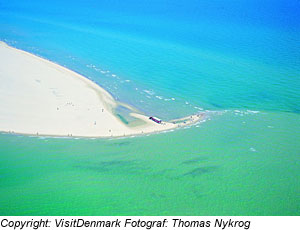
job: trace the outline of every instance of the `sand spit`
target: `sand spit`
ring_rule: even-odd
[[[134,126],[125,123],[115,114],[114,110],[118,105],[123,104],[118,102],[105,90],[90,80],[68,69],[24,51],[8,46],[5,42],[0,42],[0,131],[5,132],[47,136],[69,136],[92,137],[117,137],[158,132],[193,124],[202,119],[204,115],[194,115],[174,121],[158,124],[152,121],[146,116],[135,111],[129,115],[140,121]]]

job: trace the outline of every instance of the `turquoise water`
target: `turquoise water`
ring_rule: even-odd
[[[210,114],[210,120],[188,129],[141,137],[111,140],[38,138],[1,134],[0,139],[0,154],[2,159],[0,165],[0,214],[97,215],[299,215],[299,185],[300,95],[300,5],[298,1],[233,1],[229,3],[224,1],[143,1],[131,0],[127,1],[50,1],[0,1],[0,39],[13,46],[36,54],[65,66],[86,76],[105,88],[117,99],[133,105],[146,114],[170,119],[206,110],[219,112]]]

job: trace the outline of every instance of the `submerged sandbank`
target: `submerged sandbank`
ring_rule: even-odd
[[[127,124],[115,114],[115,110],[119,105],[126,106],[125,104],[117,102],[110,94],[98,85],[81,75],[59,65],[24,51],[8,46],[5,42],[0,42],[0,114],[0,131],[16,133],[40,135],[69,136],[96,137],[115,137],[149,133],[172,129],[192,124],[202,119],[203,115],[194,115],[175,122],[162,122],[162,124],[158,124],[152,121],[146,116],[137,112],[133,108],[130,116],[139,121],[135,125]]]

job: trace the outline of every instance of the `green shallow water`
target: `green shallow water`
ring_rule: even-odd
[[[194,127],[171,132],[133,138],[119,139],[79,139],[41,138],[4,134],[0,134],[0,215],[300,215],[300,165],[299,161],[300,137],[300,115],[293,113],[274,113],[266,112],[246,114],[230,112],[213,116],[211,120]]]

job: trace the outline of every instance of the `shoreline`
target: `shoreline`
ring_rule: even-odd
[[[121,102],[116,101],[110,93],[88,78],[65,67],[51,61],[25,51],[10,46],[0,40],[0,56],[2,61],[0,64],[0,79],[2,83],[2,88],[0,84],[0,132],[15,134],[40,136],[59,137],[105,138],[120,137],[127,137],[155,133],[192,125],[204,119],[205,113],[188,116],[184,118],[175,119],[180,122],[164,121],[160,125],[148,119],[149,117],[141,113],[134,107]],[[120,119],[115,112],[119,105],[131,110],[130,117],[138,121],[138,125],[131,126]]]
[[[202,117],[200,119],[194,122],[189,123],[178,126],[177,125],[172,128],[164,129],[157,131],[146,132],[140,133],[134,133],[130,134],[123,136],[125,135],[116,136],[118,135],[106,136],[89,136],[83,135],[85,136],[69,135],[50,134],[46,134],[40,133],[38,135],[34,133],[26,133],[10,131],[4,131],[0,130],[0,134],[11,135],[18,135],[37,138],[41,137],[42,138],[58,138],[79,139],[115,139],[128,138],[139,137],[158,134],[162,133],[171,132],[182,129],[186,127],[191,127],[198,124],[199,123],[201,123],[201,121],[206,120],[205,113],[203,113],[198,115]],[[184,119],[190,117],[189,115],[188,117],[181,118],[179,119]],[[178,119],[173,119],[176,120],[180,120]]]

